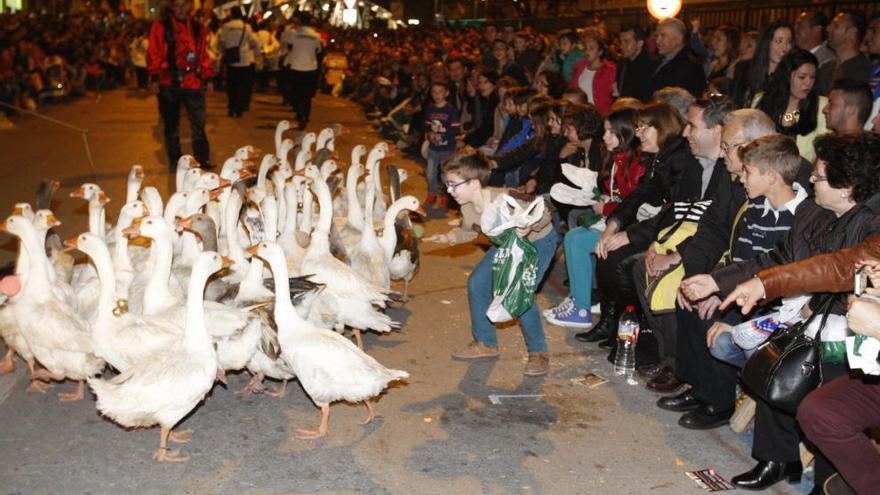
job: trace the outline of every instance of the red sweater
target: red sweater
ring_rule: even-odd
[[[602,212],[603,216],[607,218],[632,191],[638,186],[639,180],[645,173],[646,169],[641,163],[638,153],[622,151],[614,155],[613,160],[613,176],[614,182],[612,191],[611,175],[603,182],[603,194],[608,194],[611,198],[605,204]]]
[[[214,76],[211,61],[206,49],[207,28],[203,27],[199,29],[199,41],[194,40],[193,24],[198,21],[190,19],[181,22],[172,16],[171,23],[174,29],[175,58],[177,69],[184,75],[179,87],[186,89],[201,89],[204,80]],[[160,19],[154,22],[150,33],[147,60],[147,66],[148,72],[152,78],[157,78],[160,85],[172,85],[172,76],[168,60],[168,48],[165,35],[165,21]]]
[[[601,114],[607,115],[610,111],[613,100],[613,89],[616,79],[616,64],[608,60],[604,60],[594,76],[592,84],[593,104]],[[585,58],[575,63],[572,78],[570,82],[570,87],[577,88],[580,75],[587,66],[588,62]]]

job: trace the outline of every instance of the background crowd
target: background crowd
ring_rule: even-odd
[[[630,306],[641,315],[641,333],[636,362],[649,390],[673,394],[659,399],[658,407],[682,413],[681,427],[704,430],[727,424],[734,413],[738,390],[737,373],[756,348],[734,338],[734,329],[757,316],[784,314],[793,321],[815,312],[837,316],[834,330],[822,331],[824,386],[807,396],[798,412],[782,410],[757,396],[754,435],[755,468],[732,479],[742,489],[763,490],[782,480],[799,480],[803,470],[798,444],[805,441],[814,452],[814,493],[876,493],[880,484],[880,459],[863,430],[880,425],[880,384],[847,369],[840,342],[851,332],[877,336],[880,305],[859,300],[846,323],[853,262],[878,256],[876,237],[880,232],[880,145],[880,97],[880,14],[855,11],[826,13],[816,10],[756,27],[706,26],[670,18],[650,26],[625,26],[614,33],[599,25],[553,33],[488,24],[475,28],[438,27],[391,31],[336,30],[320,25],[322,89],[354,99],[397,146],[425,159],[429,190],[425,205],[446,206],[457,188],[476,184],[512,188],[521,194],[546,196],[553,226],[543,225],[538,241],[562,237],[571,295],[543,314],[554,325],[579,329],[576,339],[607,348],[613,361],[618,317]],[[72,93],[103,90],[131,80],[146,86],[146,26],[123,16],[84,14],[65,17],[0,16],[0,101],[31,109],[59,89]],[[219,86],[227,76],[230,117],[247,112],[251,89],[276,88],[290,104],[283,27],[233,16],[224,23],[211,15],[198,18],[208,30],[209,52]],[[553,185],[568,182],[561,170],[564,162],[596,173],[596,186],[585,206],[551,197]],[[539,317],[527,328],[530,359],[527,375],[547,373],[546,357],[532,363],[531,353],[547,355]],[[455,357],[468,359],[498,356],[496,344],[481,339],[488,331],[474,321],[474,342]],[[477,236],[467,225],[442,239],[455,244]],[[818,276],[814,267],[839,262],[843,277]],[[451,157],[473,157],[454,161],[454,183],[442,171]],[[243,56],[223,64],[223,51],[239,47]],[[746,316],[732,302],[760,309]],[[599,303],[600,320],[593,322],[594,303]]]

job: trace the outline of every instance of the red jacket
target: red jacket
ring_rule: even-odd
[[[186,21],[180,21],[172,16],[170,22],[174,29],[175,58],[178,71],[183,77],[179,87],[186,89],[202,89],[203,80],[214,76],[211,60],[207,52],[207,27],[199,26],[199,41],[194,40],[193,26],[197,21],[190,19]],[[151,78],[157,79],[160,85],[172,85],[172,74],[170,69],[165,32],[165,20],[161,19],[154,22],[150,33],[147,57],[147,68]]]
[[[613,98],[612,94],[614,85],[616,80],[616,63],[605,59],[595,74],[592,85],[593,100],[593,104],[601,114],[607,115],[610,111]],[[588,63],[586,59],[577,61],[574,67],[570,87],[574,88],[578,88],[578,79]]]
[[[607,178],[603,183],[603,194],[607,194],[612,198],[605,203],[603,210],[603,216],[607,218],[632,191],[638,186],[639,180],[645,173],[646,169],[641,163],[638,153],[625,151],[621,151],[613,156],[613,180],[614,178],[613,190],[611,190],[611,177]]]

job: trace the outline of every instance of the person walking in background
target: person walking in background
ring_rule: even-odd
[[[317,90],[319,79],[319,58],[323,52],[323,43],[319,34],[310,26],[311,18],[307,13],[299,13],[297,18],[298,26],[294,29],[285,30],[282,40],[283,65],[289,69],[287,85],[288,98],[298,119],[298,129],[305,129],[309,121],[312,100]]]
[[[129,54],[131,63],[134,68],[139,89],[146,89],[148,81],[147,62],[147,53],[149,45],[149,40],[146,34],[144,27],[139,27],[136,35],[129,45]]]
[[[214,91],[210,78],[214,76],[211,60],[207,52],[206,29],[191,18],[192,4],[190,0],[173,0],[171,13],[155,21],[151,28],[147,61],[152,90],[158,97],[159,110],[163,122],[165,143],[169,170],[174,170],[181,155],[179,126],[181,105],[186,107],[190,122],[193,153],[203,168],[211,168],[209,143],[205,131],[206,104],[205,91]]]
[[[223,56],[223,61],[227,69],[227,82],[228,116],[233,117],[241,117],[244,112],[248,110],[252,92],[254,76],[255,53],[260,50],[260,42],[248,23],[245,22],[241,8],[237,6],[231,9],[230,19],[223,27],[219,35],[219,41]]]

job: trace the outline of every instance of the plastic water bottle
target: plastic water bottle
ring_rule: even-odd
[[[629,305],[620,317],[617,336],[618,340],[614,368],[614,373],[618,375],[624,375],[628,381],[633,380],[635,365],[635,348],[638,338],[640,328],[638,316],[635,311],[635,306]]]

